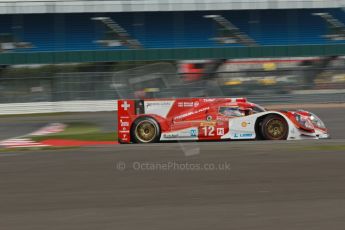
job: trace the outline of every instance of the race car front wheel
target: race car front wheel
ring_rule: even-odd
[[[288,135],[288,125],[285,119],[282,117],[278,115],[269,115],[263,119],[261,126],[261,133],[264,139],[267,140],[286,140]]]
[[[134,142],[139,143],[151,143],[156,142],[159,140],[160,134],[160,128],[158,123],[153,118],[149,117],[141,117],[134,121],[131,132]]]

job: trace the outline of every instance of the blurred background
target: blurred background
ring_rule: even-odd
[[[23,113],[23,105],[18,106],[12,103],[29,103],[26,109],[31,111],[47,102],[53,102],[54,111],[59,111],[60,102],[69,102],[73,111],[77,111],[81,101],[90,102],[98,101],[104,105],[108,102],[110,107],[102,110],[111,110],[113,101],[119,98],[146,98],[220,96],[244,96],[258,103],[313,103],[345,102],[345,7],[344,1],[324,0],[293,1],[277,0],[263,1],[247,0],[238,1],[230,0],[202,0],[150,1],[146,0],[132,1],[22,1],[0,0],[0,113],[15,113],[19,108]]]

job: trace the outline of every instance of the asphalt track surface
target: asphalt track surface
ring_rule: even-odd
[[[314,141],[290,141],[276,142],[264,141],[167,143],[142,145],[121,145],[51,151],[0,152],[0,229],[54,229],[148,229],[273,229],[321,229],[345,229],[345,184],[344,109],[326,110],[313,109],[323,119],[331,131],[333,139]],[[86,114],[87,119],[99,117],[105,129],[109,129],[114,114]],[[36,125],[35,118],[25,118],[22,127],[35,128],[30,124]],[[38,119],[41,123],[61,121],[50,117]],[[79,117],[59,118],[68,120],[81,118]]]

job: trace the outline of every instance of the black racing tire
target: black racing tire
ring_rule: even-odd
[[[157,121],[151,117],[145,117],[147,116],[143,117],[140,117],[135,120],[132,125],[131,130],[131,135],[133,142],[138,143],[154,143],[159,141],[161,133],[160,127]]]
[[[260,129],[261,131],[261,136],[262,136],[264,140],[286,140],[288,136],[289,130],[288,125],[285,119],[282,117],[278,115],[273,115],[273,114],[265,117],[262,121]]]

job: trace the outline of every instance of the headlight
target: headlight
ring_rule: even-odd
[[[308,118],[308,117],[303,116],[297,113],[294,114],[294,115],[297,122],[303,127],[307,129],[314,129],[314,127],[312,123]]]
[[[324,124],[321,119],[314,114],[313,113],[309,113],[312,115],[309,117],[313,125],[320,128],[324,129],[326,128]]]

